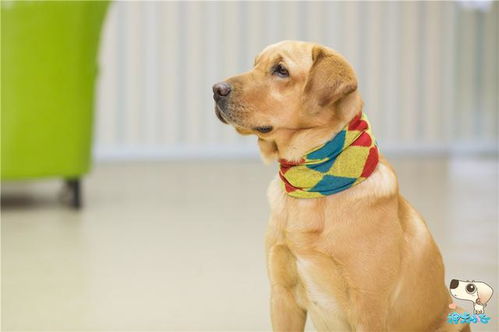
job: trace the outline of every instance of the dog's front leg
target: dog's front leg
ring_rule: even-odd
[[[286,245],[278,244],[273,240],[272,236],[267,236],[267,242],[268,264],[269,275],[271,284],[271,320],[274,331],[290,332],[303,331],[306,319],[306,311],[298,304],[296,296],[297,294],[298,280],[295,260],[293,256]]]
[[[367,293],[360,294],[354,291],[354,298],[355,308],[353,311],[353,322],[354,330],[358,332],[383,332],[387,331],[386,320],[388,313],[382,308],[386,308],[385,301],[381,300],[376,294],[365,294]]]
[[[273,285],[271,292],[271,316],[273,331],[292,332],[303,331],[306,320],[306,311],[299,307],[291,289],[285,287],[280,285]]]
[[[474,313],[477,314],[482,314],[484,311],[484,306],[477,303],[474,303]]]

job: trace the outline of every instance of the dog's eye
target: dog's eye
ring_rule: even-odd
[[[475,285],[473,284],[468,284],[466,287],[466,291],[471,294],[472,293],[474,293],[476,289]]]
[[[288,77],[289,77],[289,73],[287,69],[281,64],[277,64],[273,69],[272,73],[278,76],[283,78]]]

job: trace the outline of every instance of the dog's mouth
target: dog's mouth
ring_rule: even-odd
[[[218,119],[222,122],[226,124],[228,124],[228,123],[224,118],[222,114],[222,112],[217,104],[216,106],[215,104],[215,112]]]
[[[260,133],[265,134],[270,132],[274,129],[273,128],[272,126],[258,126],[260,127],[255,127],[252,129]]]
[[[252,130],[257,132],[261,134],[265,134],[269,133],[274,129],[273,126],[267,125],[269,126],[259,126],[251,127],[243,126],[234,119],[228,114],[225,113],[222,108],[217,102],[215,105],[215,113],[218,119],[225,124],[229,124],[229,122],[235,126],[241,129],[248,128],[245,130]]]

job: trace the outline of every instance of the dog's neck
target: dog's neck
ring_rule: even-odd
[[[332,107],[336,108],[331,112],[335,114],[333,119],[323,126],[305,129],[289,130],[275,139],[267,140],[260,138],[258,142],[263,160],[269,163],[276,160],[283,159],[290,161],[297,161],[308,151],[323,144],[329,140],[342,130],[363,108],[363,102],[358,93],[354,92],[336,103]]]

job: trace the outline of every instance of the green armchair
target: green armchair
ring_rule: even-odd
[[[72,205],[77,208],[81,206],[80,179],[90,170],[91,158],[92,132],[95,84],[97,73],[97,53],[101,28],[109,2],[104,1],[1,1],[1,180],[15,180],[51,177],[60,177],[64,179],[72,196]]]

